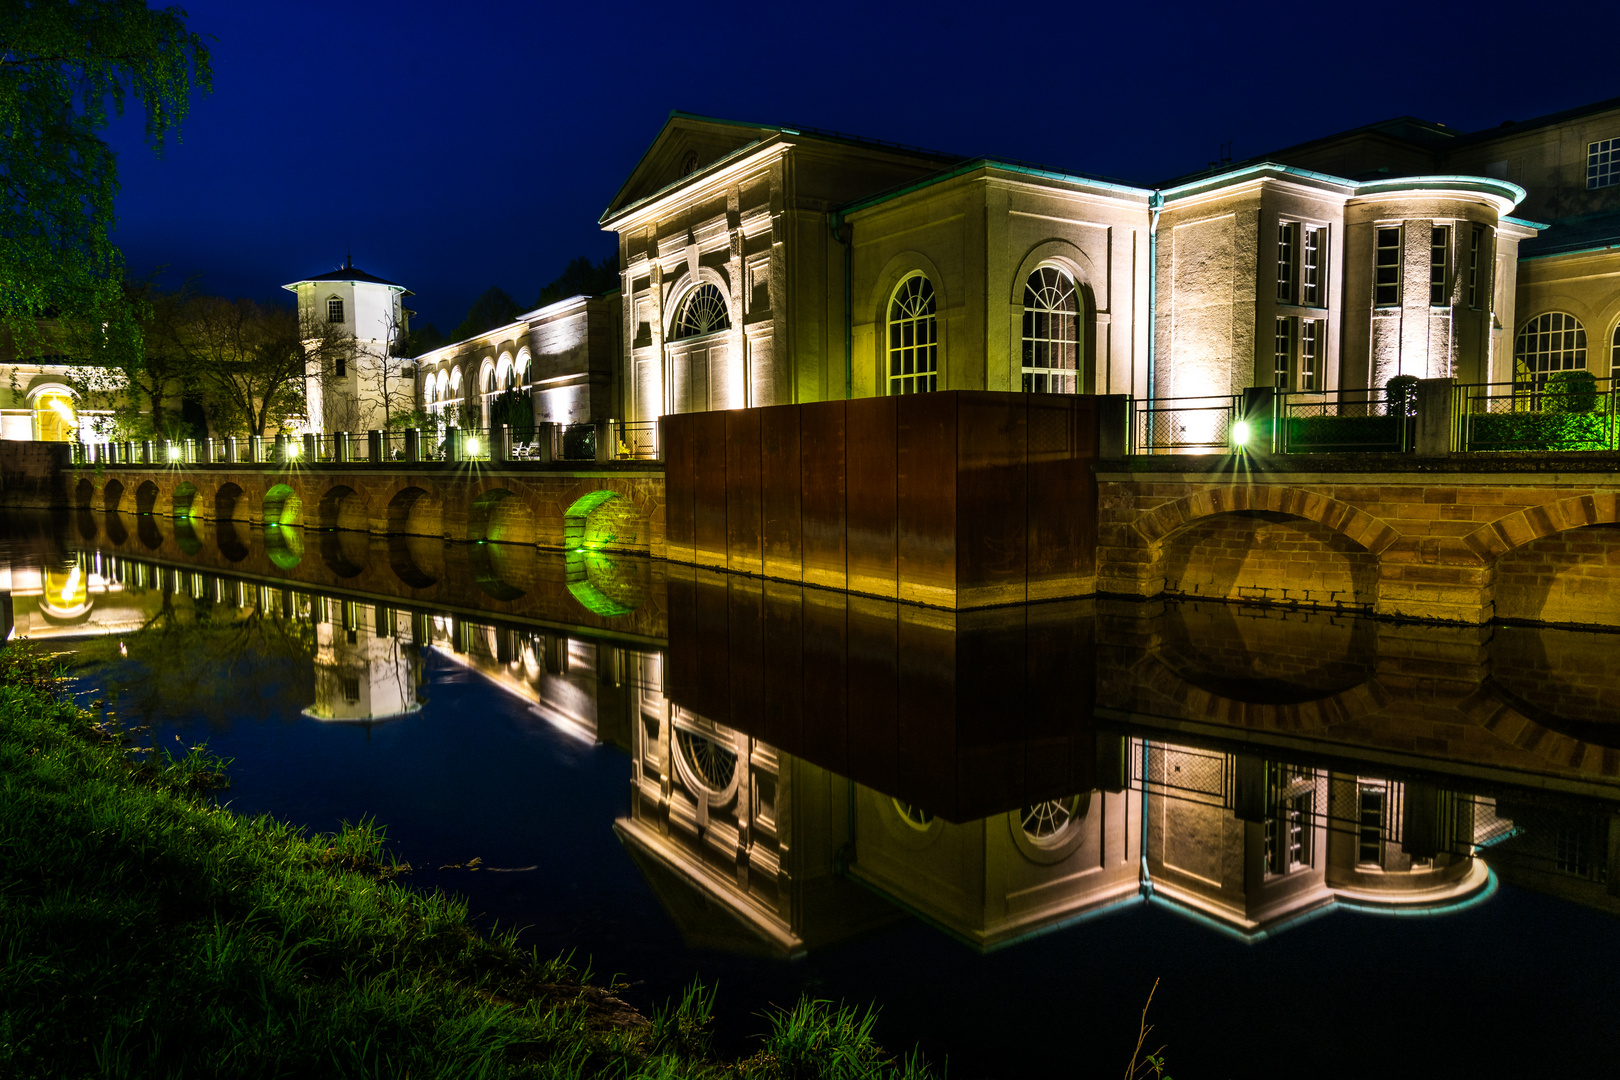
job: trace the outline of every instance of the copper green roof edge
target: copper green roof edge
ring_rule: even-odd
[[[1508,223],[1539,230],[1545,230],[1551,227],[1549,224],[1510,216],[1503,216],[1501,220]]]
[[[981,169],[993,169],[1101,188],[1147,198],[1153,194],[1152,189],[1087,176],[1010,163],[987,157],[979,157],[884,192],[875,194],[837,208],[833,213],[837,218],[843,218],[876,205]]]
[[[1608,242],[1598,242],[1583,246],[1537,253],[1519,255],[1518,262],[1534,261],[1574,255],[1593,254],[1610,251],[1620,248],[1620,236]]]
[[[1503,179],[1457,174],[1432,174],[1356,182],[1357,193],[1375,193],[1384,191],[1453,189],[1457,188],[1494,194],[1510,199],[1515,208],[1529,194],[1522,186]]]

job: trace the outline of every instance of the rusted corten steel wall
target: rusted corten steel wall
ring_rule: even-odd
[[[665,691],[673,703],[953,822],[967,821],[1096,788],[1096,739],[1090,722],[1094,697],[1094,621],[1090,599],[969,612],[954,612],[687,566],[669,566],[667,579],[670,631]]]
[[[366,532],[381,535],[430,536],[452,541],[492,541],[560,549],[569,546],[570,509],[586,499],[584,534],[590,547],[664,555],[664,482],[661,470],[643,465],[609,465],[592,469],[505,469],[475,462],[390,468],[268,467],[264,465],[143,467],[79,467],[67,471],[64,490],[75,507],[131,513]]]
[[[670,416],[664,419],[668,485],[668,559],[696,565],[954,609],[1089,595],[1095,590],[1097,398],[1086,396],[954,391]]]

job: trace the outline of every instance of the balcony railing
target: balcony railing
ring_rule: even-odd
[[[1212,395],[1197,397],[1163,398],[1133,401],[1130,425],[1130,452],[1136,454],[1189,452],[1194,450],[1224,451],[1231,446],[1232,428],[1239,411],[1241,396]]]

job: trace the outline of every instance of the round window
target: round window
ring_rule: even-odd
[[[711,793],[722,794],[729,789],[735,774],[737,762],[736,754],[707,737],[684,729],[677,729],[676,736],[678,745],[695,778]]]
[[[910,826],[921,831],[928,829],[934,819],[934,815],[913,804],[908,803],[896,798],[892,800],[894,808],[902,819]]]
[[[1021,814],[1021,822],[1024,833],[1034,843],[1045,846],[1057,843],[1068,829],[1075,818],[1079,815],[1078,796],[1071,796],[1064,799],[1048,800],[1026,807]]]

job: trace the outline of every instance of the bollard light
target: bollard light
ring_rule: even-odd
[[[480,443],[478,438],[474,437],[469,437],[464,442],[464,449],[467,454],[472,455],[477,455],[480,451]]]
[[[1233,445],[1240,448],[1246,446],[1251,437],[1251,428],[1247,421],[1239,420],[1232,426],[1231,439]]]
[[[169,461],[179,461],[181,458],[181,449],[177,446],[170,446],[167,450]]]

